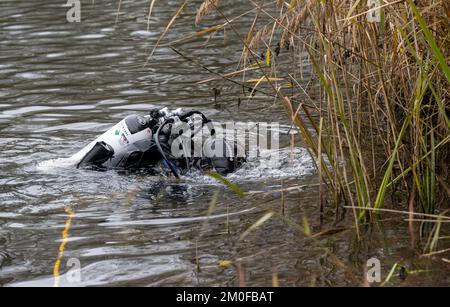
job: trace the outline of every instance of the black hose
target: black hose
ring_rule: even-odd
[[[168,124],[176,122],[173,118],[169,118],[160,125],[155,134],[155,142],[158,150],[168,165],[171,171],[174,175],[177,179],[181,178],[176,169],[168,159],[163,150],[159,141],[159,135],[160,131]],[[199,111],[192,111],[180,116],[179,117],[179,118],[182,122],[193,115],[197,114],[202,116],[202,125],[211,123],[203,113]],[[213,128],[211,128],[211,135],[212,135],[216,134]]]
[[[180,176],[175,168],[172,164],[167,158],[160,144],[159,139],[159,134],[163,127],[170,123],[171,123],[175,122],[173,118],[169,118],[158,128],[155,134],[155,142],[158,150],[168,165],[170,169],[176,178],[180,179]]]

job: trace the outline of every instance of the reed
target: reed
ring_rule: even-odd
[[[307,52],[315,74],[312,79],[296,78],[295,84],[306,84],[312,81],[321,83],[321,97],[317,107],[312,109],[304,108],[295,116],[303,120],[296,120],[299,130],[311,152],[319,163],[319,175],[328,188],[336,213],[345,200],[351,203],[357,224],[363,219],[369,220],[376,215],[377,210],[363,210],[367,208],[380,209],[386,205],[386,196],[395,192],[410,195],[411,210],[432,214],[438,209],[448,208],[449,192],[448,186],[449,136],[449,60],[450,30],[446,2],[433,0],[380,2],[378,6],[367,8],[367,1],[305,1],[278,2],[276,14],[260,9],[271,19],[259,29],[254,29],[247,52],[258,54],[271,47],[267,39],[278,40],[280,45],[295,54]],[[303,102],[294,90],[292,95],[287,96],[294,110]],[[329,164],[321,164],[322,156],[326,156]],[[293,69],[289,76],[299,76],[298,72]],[[307,132],[311,126],[316,133],[311,134]],[[281,68],[277,75],[284,75]]]
[[[450,159],[449,133],[450,35],[450,10],[446,0],[407,0],[371,1],[376,4],[368,8],[368,1],[354,0],[333,0],[325,1],[297,0],[287,1],[273,0],[269,10],[268,3],[260,4],[252,0],[247,3],[254,7],[247,12],[256,14],[252,26],[244,33],[234,27],[235,18],[228,18],[223,12],[225,3],[214,0],[205,0],[199,7],[195,22],[198,26],[205,17],[214,11],[224,19],[222,24],[199,32],[194,37],[229,28],[242,40],[243,56],[235,74],[227,74],[224,80],[235,80],[240,75],[250,72],[258,74],[253,91],[263,87],[268,88],[285,109],[292,122],[296,126],[310,153],[315,159],[321,181],[320,192],[321,214],[325,210],[334,210],[336,217],[347,207],[352,208],[356,227],[363,221],[372,221],[389,202],[394,209],[409,208],[410,217],[418,212],[433,215],[448,209],[450,196],[450,179],[448,163]],[[278,56],[291,57],[296,61],[298,54],[307,54],[314,74],[308,77],[295,65],[285,67],[277,64]],[[435,223],[430,232],[428,248],[436,249],[441,223]],[[404,194],[407,203],[395,202],[395,195]],[[315,88],[302,86],[306,84],[320,84],[318,96]],[[289,80],[290,86],[279,83],[282,79]],[[264,23],[258,22],[260,16],[266,16]],[[176,17],[169,22],[168,30]]]
[[[205,0],[201,5],[198,10],[197,13],[195,23],[197,26],[202,20],[202,19],[213,11],[214,11],[216,6],[219,4],[219,0]]]

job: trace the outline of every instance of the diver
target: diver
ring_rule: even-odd
[[[171,112],[166,108],[152,110],[149,115],[144,116],[138,115],[129,115],[70,158],[76,162],[77,168],[87,168],[99,170],[115,169],[120,170],[144,170],[156,175],[163,174],[170,174],[178,178],[192,169],[203,171],[216,171],[222,175],[233,172],[245,162],[245,157],[237,157],[237,142],[229,142],[224,138],[217,137],[213,124],[204,114],[198,111],[183,112],[180,108]],[[202,135],[206,127],[209,134],[207,138]]]

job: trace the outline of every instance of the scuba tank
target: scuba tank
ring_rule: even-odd
[[[203,155],[208,152],[203,148],[201,157],[195,157],[187,153],[183,156],[174,157],[171,148],[174,141],[181,134],[171,132],[178,123],[185,123],[192,131],[192,139],[196,133],[193,122],[193,115],[202,115],[202,127],[207,124],[212,136],[215,132],[212,123],[201,112],[195,111],[184,113],[179,109],[171,112],[166,108],[158,110],[153,110],[147,116],[131,115],[126,117],[73,156],[71,160],[75,161],[77,168],[91,168],[100,170],[111,169],[122,169],[133,170],[144,169],[158,173],[170,171],[173,175],[177,177],[193,168],[204,170],[215,170],[222,174],[226,174],[233,171],[243,163],[245,159],[241,158]],[[220,140],[223,146],[231,146],[225,140]],[[215,141],[210,140],[208,144]]]
[[[128,116],[115,125],[73,156],[70,159],[77,162],[77,168],[93,167],[100,169],[109,169],[113,168],[117,169],[140,168],[151,162],[152,152],[155,160],[159,157],[154,143],[152,139],[153,135],[152,129],[157,125],[167,119],[168,117],[182,111],[178,110],[171,113],[165,108],[154,112],[147,116],[133,115]]]

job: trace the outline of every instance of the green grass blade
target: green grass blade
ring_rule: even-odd
[[[443,54],[437,44],[434,38],[426,24],[425,21],[416,6],[412,0],[407,0],[419,25],[423,32],[427,42],[431,48],[433,54],[438,61],[446,77],[448,82],[450,83],[450,68],[447,64],[447,62]]]
[[[412,113],[410,113],[404,122],[393,151],[390,158],[388,167],[385,173],[383,180],[381,184],[376,198],[374,207],[377,209],[380,208],[384,201],[385,195],[387,190],[387,186],[389,182],[389,179],[391,176],[395,160],[399,148],[402,142],[403,136],[404,136],[409,125],[412,119]]]
[[[209,172],[205,174],[223,183],[241,197],[245,196],[244,195],[244,192],[236,185],[231,182],[216,172]]]

